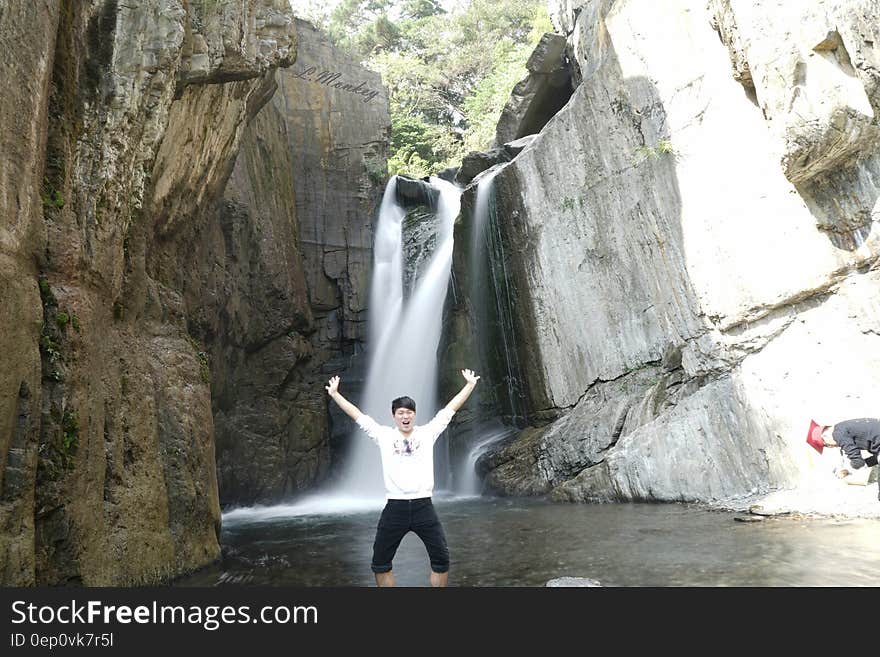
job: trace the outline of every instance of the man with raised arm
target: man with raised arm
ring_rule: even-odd
[[[340,378],[334,375],[325,388],[333,400],[379,446],[387,501],[379,521],[375,538],[371,565],[378,587],[393,586],[392,560],[404,536],[410,531],[415,532],[423,542],[428,552],[431,567],[430,582],[433,587],[447,586],[449,566],[449,553],[444,531],[431,500],[434,482],[433,461],[433,445],[474,389],[479,378],[468,368],[461,372],[467,383],[430,422],[421,426],[415,426],[416,404],[411,398],[404,396],[393,400],[390,407],[395,427],[380,425],[341,395],[338,390]]]

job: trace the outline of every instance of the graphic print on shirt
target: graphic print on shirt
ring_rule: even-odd
[[[407,438],[401,438],[403,439],[394,440],[393,445],[393,453],[398,456],[412,456],[419,448],[421,444],[421,440],[415,440]]]

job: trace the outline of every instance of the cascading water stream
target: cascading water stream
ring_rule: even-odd
[[[430,178],[430,184],[439,191],[436,215],[438,224],[435,248],[428,264],[421,273],[409,298],[404,299],[403,278],[403,244],[402,223],[405,213],[395,200],[397,177],[390,181],[380,210],[375,249],[375,266],[371,292],[370,337],[370,361],[364,395],[359,404],[361,410],[383,424],[391,424],[390,401],[398,396],[409,395],[417,403],[417,424],[427,423],[437,411],[437,351],[440,340],[442,313],[450,276],[453,248],[453,223],[460,206],[460,189],[448,182],[435,177]],[[358,432],[354,437],[347,468],[337,492],[343,496],[361,498],[368,497],[385,498],[379,453],[375,445]]]
[[[443,308],[450,278],[453,250],[453,223],[459,213],[461,190],[447,181],[432,176],[429,183],[439,192],[435,214],[437,223],[435,247],[426,266],[422,266],[408,298],[404,286],[404,222],[407,212],[397,201],[398,176],[389,179],[379,211],[374,248],[374,264],[370,295],[369,346],[370,361],[363,397],[349,399],[382,424],[391,424],[390,401],[405,394],[417,400],[417,423],[428,422],[438,409],[437,389],[438,371],[437,352],[441,337]],[[492,179],[502,170],[503,165],[485,174],[477,185],[470,265],[470,297],[477,313],[476,334],[480,336],[481,350],[487,339],[489,321],[499,323],[500,345],[494,345],[496,362],[500,359],[510,416],[515,419],[521,407],[518,398],[516,349],[509,342],[511,305],[504,273],[499,277],[495,265],[501,257],[497,222],[492,215]],[[385,500],[379,449],[355,428],[345,470],[335,489],[262,511],[255,507],[245,513],[269,513],[275,516],[347,513],[380,507]],[[511,435],[517,429],[502,424],[493,410],[492,417],[476,419],[476,439],[455,482],[456,494],[472,496],[480,493],[474,464],[488,446]],[[446,478],[443,473],[435,474],[435,491]],[[478,385],[473,404],[484,393]],[[484,367],[488,360],[483,353],[478,367]],[[346,394],[344,380],[340,390]],[[485,309],[491,310],[491,321]]]
[[[465,461],[457,492],[461,496],[478,496],[481,492],[481,483],[476,471],[476,463],[480,456],[492,445],[510,436],[516,432],[515,428],[497,424],[494,428],[489,425],[481,425],[480,430],[480,438],[471,448]]]
[[[506,163],[492,168],[478,180],[475,199],[470,258],[470,296],[479,334],[484,337],[479,341],[482,363],[488,363],[490,359],[485,352],[488,347],[500,347],[504,373],[504,384],[509,412],[513,421],[524,415],[519,400],[516,372],[519,368],[517,352],[509,340],[513,333],[510,319],[512,307],[499,225],[494,213],[494,178],[506,167]],[[500,333],[498,344],[489,345],[489,326],[492,322],[487,315],[491,307]],[[498,276],[497,267],[502,268],[502,276]]]
[[[494,404],[485,398],[489,393],[486,387],[478,387],[475,392],[475,405],[478,409],[493,408],[491,417],[483,417],[477,412],[473,430],[475,437],[471,448],[463,465],[457,492],[464,495],[479,495],[480,483],[475,468],[478,458],[493,444],[513,434],[516,428],[502,424],[494,411],[494,407],[506,404],[510,420],[514,423],[524,415],[517,376],[519,364],[516,350],[510,340],[513,333],[511,323],[512,308],[498,221],[494,214],[494,178],[506,167],[506,163],[494,167],[478,177],[474,203],[469,268],[469,297],[478,340],[479,366],[487,375],[492,369],[501,375],[504,400],[498,399]]]

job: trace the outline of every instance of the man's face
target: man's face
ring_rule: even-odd
[[[401,433],[408,434],[413,430],[416,412],[406,408],[397,408],[393,415],[394,422]]]
[[[833,426],[826,428],[823,432],[822,437],[825,447],[834,447],[838,446],[836,442],[833,437]]]

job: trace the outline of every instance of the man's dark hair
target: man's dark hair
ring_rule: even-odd
[[[397,398],[393,400],[391,406],[392,414],[394,414],[398,408],[403,408],[411,410],[414,412],[416,411],[416,405],[414,400],[407,396],[403,396]]]

